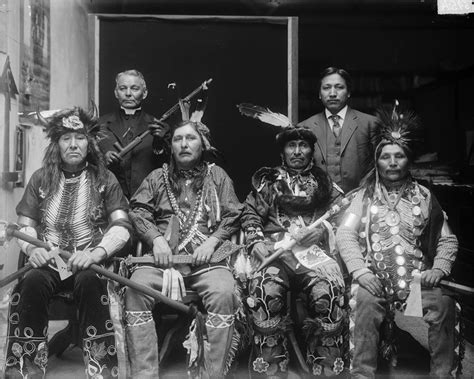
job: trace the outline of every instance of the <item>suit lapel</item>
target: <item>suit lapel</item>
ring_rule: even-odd
[[[115,136],[117,140],[121,143],[123,142],[123,135],[125,132],[125,128],[123,124],[120,119],[120,115],[116,112],[114,112],[112,116],[107,120],[106,121],[106,128]]]
[[[343,125],[341,139],[341,153],[344,151],[350,139],[357,128],[358,127],[356,114],[351,110],[353,109],[349,108],[346,114],[346,116]]]
[[[318,114],[315,119],[315,123],[314,132],[317,138],[316,144],[319,148],[321,151],[322,155],[326,160],[326,151],[327,153],[326,145],[328,128],[329,126],[325,117],[324,112]]]

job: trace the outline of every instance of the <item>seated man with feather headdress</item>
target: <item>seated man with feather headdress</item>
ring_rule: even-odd
[[[333,185],[328,175],[313,163],[313,153],[316,137],[310,130],[292,126],[287,118],[286,127],[277,135],[276,140],[281,152],[282,164],[273,168],[263,167],[252,176],[252,189],[246,200],[242,221],[247,247],[252,259],[256,257],[262,258],[279,251],[283,253],[264,268],[258,268],[250,279],[249,294],[246,303],[249,308],[254,328],[252,367],[254,376],[258,373],[274,378],[287,376],[289,357],[287,333],[290,322],[287,306],[287,294],[290,289],[303,292],[307,301],[303,331],[306,343],[306,362],[314,375],[336,375],[343,372],[347,359],[344,348],[346,341],[343,336],[346,320],[344,309],[344,285],[343,276],[334,255],[334,234],[328,221],[317,227],[308,227],[328,211],[333,191]],[[241,113],[268,122],[273,112],[267,112],[261,117],[254,115],[252,109],[260,107],[240,105]],[[282,247],[289,238],[295,242],[292,247]],[[283,115],[276,114],[280,119]]]
[[[196,291],[201,298],[207,313],[204,327],[196,323],[192,327],[186,344],[189,354],[191,372],[199,377],[222,378],[229,368],[239,342],[239,333],[236,328],[236,315],[240,303],[236,291],[235,281],[225,259],[219,260],[219,253],[233,234],[238,230],[242,207],[237,198],[231,180],[224,170],[206,160],[206,154],[212,150],[208,128],[200,122],[201,112],[196,118],[187,114],[185,107],[182,103],[183,122],[171,128],[171,162],[150,173],[145,179],[132,198],[130,217],[140,238],[151,252],[158,268],[153,265],[134,267],[131,279],[154,289],[160,290],[173,299],[179,299],[185,286]],[[125,315],[127,340],[132,378],[158,378],[159,359],[155,324],[151,314],[156,302],[149,296],[128,288],[125,295],[126,310]],[[180,221],[177,230],[166,239],[168,227],[177,217]],[[207,334],[203,348],[196,350],[201,334]],[[176,258],[188,258],[188,264],[173,264]],[[170,243],[174,236],[177,243]]]
[[[344,216],[337,233],[337,244],[341,255],[355,283],[351,305],[355,310],[354,347],[351,375],[355,378],[374,378],[377,370],[377,359],[379,354],[396,364],[396,349],[394,335],[396,313],[421,317],[429,325],[428,341],[431,358],[431,368],[430,377],[451,377],[456,364],[455,349],[455,311],[453,298],[438,286],[442,278],[450,274],[457,253],[458,243],[456,236],[450,230],[445,215],[433,193],[427,188],[421,185],[410,175],[409,166],[413,159],[413,133],[417,127],[417,119],[412,113],[400,114],[396,107],[392,110],[384,109],[378,113],[378,144],[375,150],[375,168],[367,175]]]

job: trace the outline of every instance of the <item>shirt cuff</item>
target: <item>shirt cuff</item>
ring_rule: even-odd
[[[446,276],[448,276],[451,272],[452,267],[453,263],[452,261],[441,258],[435,258],[432,269],[438,269],[445,273]]]
[[[365,268],[358,269],[353,272],[352,275],[354,280],[358,280],[358,278],[367,273],[371,273],[372,271],[368,268],[365,267]]]
[[[365,260],[362,258],[354,258],[356,259],[352,259],[349,261],[345,262],[348,270],[351,275],[354,275],[356,271],[363,269],[366,269],[370,271],[367,267]]]

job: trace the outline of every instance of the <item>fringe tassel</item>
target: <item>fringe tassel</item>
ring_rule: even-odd
[[[455,303],[455,313],[456,317],[455,328],[455,358],[454,367],[456,371],[455,374],[457,378],[462,376],[463,367],[462,363],[465,355],[465,343],[464,332],[465,326],[464,322],[462,318],[462,309],[460,304],[457,300]]]
[[[204,317],[200,312],[198,312],[191,324],[188,335],[183,344],[187,351],[187,361],[189,372],[192,377],[198,377],[201,370],[205,368],[204,352],[208,344],[207,335]]]
[[[310,286],[316,281],[320,280],[320,278],[326,278],[330,283],[335,283],[342,288],[344,288],[344,281],[343,276],[338,265],[335,261],[331,259],[330,261],[326,262],[322,265],[313,268],[312,270],[317,273],[318,277],[314,279],[309,285]]]
[[[209,175],[206,178],[206,182],[204,186],[204,193],[203,200],[204,206],[208,215],[208,226],[211,230],[216,227],[217,224],[221,221],[221,217],[220,204],[216,188]]]
[[[228,373],[237,353],[239,349],[241,338],[240,334],[235,328],[234,331],[226,360],[224,367],[224,371],[223,373],[224,377]]]

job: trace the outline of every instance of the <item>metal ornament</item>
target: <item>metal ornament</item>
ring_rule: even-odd
[[[390,232],[393,236],[394,235],[398,234],[400,230],[398,226],[393,226],[390,228]]]
[[[371,241],[375,243],[380,241],[380,235],[378,234],[372,234],[371,237]]]
[[[405,267],[401,266],[399,268],[398,266],[397,273],[400,277],[401,276],[407,275],[406,274],[407,271]]]
[[[378,233],[380,229],[380,225],[375,223],[374,222],[371,226],[371,231],[375,233]]]
[[[402,240],[401,236],[399,235],[393,235],[392,240],[394,244],[399,244]]]
[[[405,264],[405,258],[402,256],[397,256],[395,260],[397,264],[397,265],[401,266]]]
[[[386,265],[384,262],[378,262],[377,261],[376,266],[379,270],[385,270],[387,266]]]
[[[379,252],[378,252],[374,254],[374,259],[377,261],[382,261],[383,259],[383,254]]]
[[[415,195],[415,196],[412,197],[411,201],[414,205],[418,205],[420,203],[420,199],[419,197]]]
[[[399,224],[400,222],[400,216],[397,211],[392,210],[390,211],[389,211],[385,217],[385,221],[388,226],[395,226]]]
[[[397,245],[397,247],[396,245],[394,249],[396,253],[396,254],[401,255],[404,253],[404,249],[401,245]]]
[[[391,203],[395,203],[397,199],[397,194],[393,193],[392,193],[388,195],[388,199]]]
[[[414,256],[417,258],[422,258],[423,254],[421,250],[417,248],[417,249],[414,250]]]
[[[372,250],[376,252],[381,251],[381,247],[382,248],[380,243],[376,242],[372,244]]]
[[[401,300],[405,300],[407,297],[407,292],[405,290],[401,289],[402,290],[397,291],[397,297]]]

